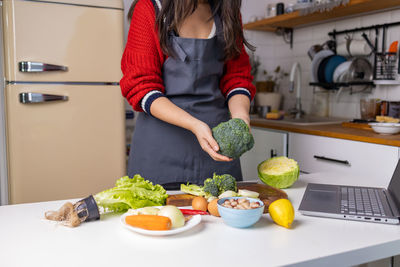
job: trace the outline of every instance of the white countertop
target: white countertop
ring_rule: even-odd
[[[363,263],[400,254],[400,226],[302,216],[297,211],[307,182],[334,182],[341,184],[354,184],[369,185],[366,181],[337,175],[316,174],[301,176],[294,186],[286,191],[296,210],[295,221],[291,230],[275,225],[266,213],[254,227],[246,229],[231,228],[223,223],[222,219],[210,216],[203,216],[201,223],[191,230],[173,236],[157,237],[144,236],[130,231],[122,227],[119,220],[120,216],[105,216],[100,221],[84,223],[76,228],[69,228],[44,220],[44,211],[58,209],[66,201],[58,201],[4,206],[0,206],[0,266],[86,266],[183,266],[280,266],[284,265],[309,266],[344,266]]]

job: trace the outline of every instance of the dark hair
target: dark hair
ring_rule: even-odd
[[[225,59],[228,59],[236,57],[240,55],[242,42],[251,50],[254,51],[255,47],[248,43],[243,34],[240,11],[242,0],[208,0],[213,7],[213,15],[217,14],[220,16],[223,28],[223,38],[225,43],[224,52]],[[174,53],[168,42],[168,35],[171,30],[176,30],[179,25],[190,15],[196,10],[199,0],[162,0],[162,7],[156,19],[156,24],[158,28],[161,48],[166,55],[173,55]],[[134,0],[128,12],[128,18],[131,19],[134,8],[138,0]]]

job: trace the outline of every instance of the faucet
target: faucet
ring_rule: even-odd
[[[292,67],[290,75],[290,85],[289,92],[293,92],[294,91],[295,83],[295,75],[296,77],[296,103],[295,107],[289,110],[290,113],[295,116],[295,119],[300,119],[301,117],[304,113],[301,109],[301,68],[299,63],[295,62]]]

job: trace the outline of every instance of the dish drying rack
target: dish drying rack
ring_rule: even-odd
[[[370,47],[371,47],[373,56],[373,81],[361,81],[342,83],[327,83],[313,82],[309,83],[311,86],[317,87],[323,88],[329,90],[335,90],[350,89],[350,94],[359,93],[368,93],[378,84],[385,84],[389,85],[396,84],[400,84],[396,79],[397,73],[400,73],[399,55],[395,52],[385,52],[387,30],[391,27],[400,26],[400,22],[394,22],[392,23],[379,24],[365,27],[360,27],[338,31],[334,30],[328,34],[336,44],[337,42],[337,36],[342,35],[349,35],[350,33],[363,32],[362,36]],[[371,42],[365,32],[371,30],[375,30],[375,37],[374,44]],[[379,38],[381,32],[382,34],[382,51],[378,53]],[[364,85],[364,88],[360,90],[354,90],[352,86],[361,86]],[[336,46],[334,49],[336,55]]]

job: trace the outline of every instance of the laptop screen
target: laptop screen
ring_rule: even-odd
[[[400,207],[400,160],[399,160],[388,188],[387,190],[388,190],[395,203],[397,207]]]

